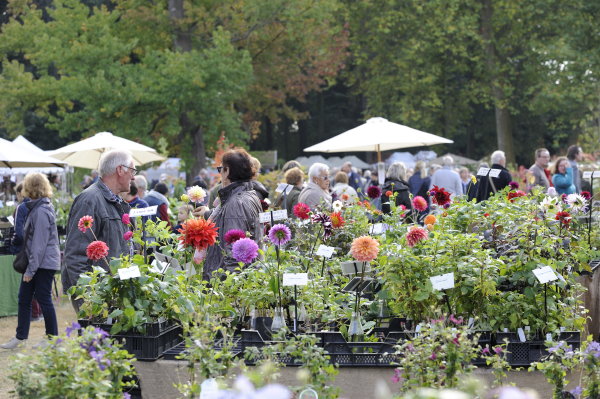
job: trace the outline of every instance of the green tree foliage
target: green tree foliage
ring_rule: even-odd
[[[261,118],[276,121],[283,115],[298,119],[302,114],[290,105],[290,100],[303,101],[308,93],[326,85],[337,73],[345,56],[346,32],[334,23],[338,5],[337,0],[261,1],[232,0],[222,1],[201,1],[165,0],[154,2],[135,0],[118,0],[106,6],[96,6],[98,1],[57,0],[42,13],[30,0],[11,0],[9,4],[11,19],[2,29],[0,51],[2,70],[0,77],[0,113],[7,116],[0,123],[13,136],[23,127],[24,115],[31,110],[47,120],[47,126],[64,134],[88,135],[93,132],[108,130],[155,145],[158,137],[169,144],[172,153],[184,156],[195,174],[205,163],[205,142],[211,151],[221,132],[226,132],[228,141],[240,144],[259,129]]]
[[[1,122],[10,133],[18,132],[22,125],[24,114],[31,109],[48,119],[47,126],[60,132],[94,132],[108,130],[150,142],[153,135],[178,136],[181,132],[181,116],[186,115],[209,136],[216,137],[221,130],[241,133],[238,116],[231,103],[242,94],[251,79],[251,66],[247,51],[236,49],[230,42],[230,35],[221,29],[215,32],[211,44],[203,49],[180,53],[167,48],[140,48],[137,38],[121,36],[119,30],[124,28],[120,11],[109,11],[104,7],[91,9],[76,0],[55,1],[54,7],[46,9],[51,21],[46,23],[42,18],[42,12],[29,5],[13,10],[14,18],[3,27],[0,53],[3,58],[0,80],[0,113],[5,116]]]
[[[598,56],[597,28],[593,21],[599,7],[583,1],[570,2],[568,7],[556,0],[473,0],[427,1],[366,0],[361,2],[347,1],[347,16],[350,25],[351,59],[348,76],[353,87],[366,97],[365,117],[378,115],[465,143],[458,151],[473,150],[469,143],[476,142],[477,151],[469,151],[475,156],[483,156],[498,148],[505,150],[509,159],[531,160],[531,150],[537,146],[545,145],[557,150],[565,147],[570,139],[568,132],[577,128],[598,109],[598,87],[593,72]],[[497,136],[494,142],[487,135]]]

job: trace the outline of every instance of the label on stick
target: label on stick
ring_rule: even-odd
[[[532,271],[540,283],[544,284],[558,279],[557,275],[556,274],[553,269],[549,266],[545,266],[540,268],[535,269]]]
[[[334,247],[332,247],[324,245],[320,245],[317,250],[315,255],[322,256],[327,258],[331,258],[332,255],[335,250]]]
[[[129,216],[132,217],[147,216],[156,215],[158,206],[150,206],[152,207],[138,208],[132,208],[129,213]]]
[[[453,272],[445,274],[431,277],[430,276],[430,280],[434,290],[443,290],[447,289],[454,288],[454,273]]]
[[[259,219],[260,223],[267,223],[271,222],[271,214],[273,215],[272,219],[274,220],[272,221],[284,220],[288,218],[287,211],[286,209],[282,209],[284,210],[279,210],[259,213]]]
[[[285,183],[280,183],[277,187],[275,191],[275,192],[279,193],[288,192],[292,189],[293,186],[289,184]]]
[[[137,265],[135,265],[130,267],[118,269],[118,273],[121,280],[125,280],[133,278],[140,277],[141,276],[139,268]]]
[[[490,169],[489,176],[492,177],[498,177],[501,171],[500,169]]]
[[[308,273],[284,273],[283,276],[283,286],[304,286],[308,284]]]
[[[477,172],[477,176],[485,176],[489,173],[490,169],[490,168],[481,167]]]

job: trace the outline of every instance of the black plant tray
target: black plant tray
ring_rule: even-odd
[[[167,350],[182,342],[182,327],[169,320],[146,323],[143,325],[147,333],[141,333],[135,329],[109,336],[122,344],[124,349],[135,356],[139,360],[156,360]],[[96,323],[86,319],[80,319],[79,323],[82,327],[93,326],[109,332],[113,324],[101,323]]]
[[[172,325],[171,327],[163,331],[159,335],[153,336],[149,336],[122,334],[112,335],[112,338],[122,343],[124,349],[135,356],[137,360],[156,360],[167,350],[171,349],[182,341],[182,327],[178,325]]]
[[[508,363],[514,367],[522,367],[529,366],[531,363],[539,361],[545,356],[549,354],[545,345],[545,340],[541,338],[523,342],[520,341],[516,332],[499,332],[495,334],[495,340],[496,344],[502,344],[505,338],[509,340],[506,350],[508,351],[507,358]],[[561,332],[557,341],[565,341],[572,346],[574,350],[580,348],[580,332]]]
[[[186,349],[185,342],[180,342],[180,343],[169,349],[163,352],[163,359],[168,360],[182,360],[178,357],[186,353]],[[236,356],[240,355],[242,351],[241,340],[240,336],[233,339],[233,346],[231,350],[234,354]],[[220,350],[222,347],[222,339],[218,339],[212,348]]]
[[[150,323],[144,323],[142,326],[142,333],[136,329],[130,330],[126,332],[120,332],[119,335],[138,336],[157,336],[171,328],[175,323],[171,320],[163,320]],[[85,328],[90,325],[101,329],[109,333],[113,325],[105,322],[95,322],[91,320],[85,319],[79,319],[78,321],[81,326]]]

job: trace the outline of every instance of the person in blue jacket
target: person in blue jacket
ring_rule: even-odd
[[[573,176],[573,171],[571,167],[567,158],[563,156],[558,158],[552,168],[552,182],[558,194],[571,194],[576,192]]]

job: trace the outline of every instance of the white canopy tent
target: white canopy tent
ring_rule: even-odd
[[[38,172],[46,174],[60,174],[67,171],[61,166],[38,166],[36,167],[28,167],[0,168],[0,175],[5,175],[9,174],[14,175],[25,175],[30,172]],[[23,136],[21,134],[11,142],[31,154],[31,158],[36,159],[38,155],[47,156],[45,151],[33,144]],[[66,166],[62,161],[56,160],[55,161],[64,166]]]
[[[47,166],[61,167],[65,165],[64,161],[49,156],[42,152],[37,152],[25,149],[10,141],[0,138],[0,167],[8,168],[31,167],[49,167]]]
[[[363,124],[322,142],[304,149],[305,152],[324,152],[328,153],[343,152],[373,151],[378,153],[378,161],[381,162],[381,151],[448,143],[453,143],[453,141],[445,138],[421,131],[402,125],[391,122],[384,118],[376,117],[368,120]]]
[[[152,148],[118,136],[116,136],[109,132],[100,132],[91,137],[84,139],[80,141],[52,151],[48,153],[56,158],[60,159],[72,166],[90,169],[97,169],[101,154],[112,149],[124,149],[128,150],[132,153],[135,165],[141,165],[155,161],[164,161],[166,158],[159,154]]]

